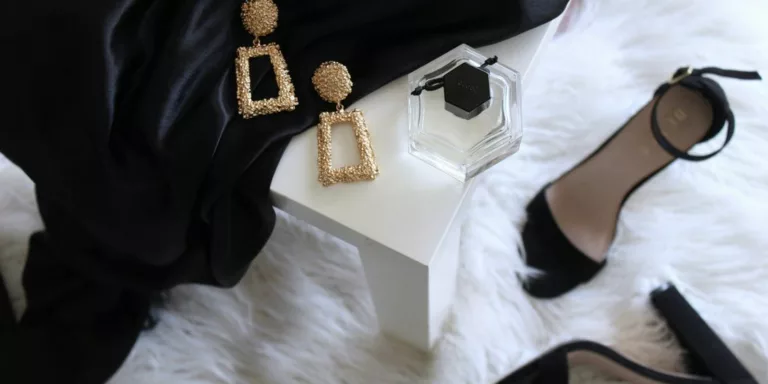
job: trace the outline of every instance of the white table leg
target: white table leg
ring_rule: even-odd
[[[380,327],[383,332],[425,351],[429,351],[441,333],[441,329],[452,304],[455,293],[458,259],[460,220],[455,220],[451,230],[447,232],[438,251],[431,259],[427,266],[382,245],[369,240],[357,246],[374,303]]]

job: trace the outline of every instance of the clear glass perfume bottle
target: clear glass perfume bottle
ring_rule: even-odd
[[[522,136],[521,91],[521,78],[518,72],[498,62],[481,69],[487,72],[490,91],[490,103],[486,103],[473,112],[457,114],[456,109],[445,97],[446,88],[420,92],[419,96],[410,94],[419,86],[424,87],[431,80],[441,78],[466,62],[479,69],[487,59],[464,43],[408,75],[409,91],[409,153],[464,182],[518,151]]]

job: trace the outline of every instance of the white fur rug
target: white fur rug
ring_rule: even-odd
[[[525,269],[517,250],[526,202],[541,185],[573,165],[620,126],[678,66],[687,65],[768,70],[768,4],[764,1],[669,0],[621,1],[585,1],[580,17],[551,45],[526,93],[526,132],[521,152],[483,175],[471,216],[463,230],[458,298],[445,334],[430,356],[380,336],[360,262],[353,248],[287,215],[281,215],[274,235],[240,285],[230,290],[188,286],[172,291],[158,327],[141,338],[128,362],[113,379],[112,384],[313,383],[490,383],[554,344],[572,338],[587,338],[607,343],[656,368],[679,369],[678,348],[648,304],[647,293],[666,280],[674,282],[761,381],[768,383],[768,150],[768,82],[720,81],[728,93],[737,119],[737,136],[721,155],[704,163],[677,162],[640,189],[622,210],[619,235],[606,269],[595,280],[559,299],[545,302],[531,300],[523,294],[513,274]],[[18,308],[24,307],[19,278],[29,234],[40,226],[30,181],[16,168],[0,158],[0,262]],[[586,369],[574,373],[578,383],[609,383]]]

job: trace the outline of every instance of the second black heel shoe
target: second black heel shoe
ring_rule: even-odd
[[[544,187],[527,206],[528,220],[523,229],[522,236],[526,263],[543,273],[523,281],[524,289],[532,296],[542,298],[556,297],[591,279],[602,269],[606,261],[606,254],[614,238],[620,209],[629,196],[647,180],[678,158],[693,161],[705,160],[719,153],[721,149],[706,155],[696,155],[687,153],[696,144],[714,138],[725,126],[726,130],[724,147],[732,138],[735,128],[734,117],[724,92],[716,82],[702,75],[708,74],[741,79],[760,79],[758,72],[743,72],[710,67],[700,69],[682,68],[675,73],[670,81],[660,86],[651,101],[587,158],[558,179]]]
[[[584,365],[596,368],[604,373],[634,384],[759,384],[756,380],[746,369],[737,358],[677,290],[674,286],[669,285],[654,291],[651,295],[652,304],[666,321],[688,352],[690,374],[663,372],[646,367],[626,357],[609,347],[590,341],[573,341],[559,346],[501,380],[497,384],[569,384],[569,365]]]
[[[664,318],[682,346],[687,352],[686,360],[688,371],[698,375],[710,375],[725,384],[758,384],[757,380],[752,376],[725,344],[700,316],[696,311],[673,285],[667,285],[651,293],[651,300],[658,313]]]

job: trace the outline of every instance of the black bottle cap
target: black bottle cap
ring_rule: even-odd
[[[471,65],[467,63],[463,63],[449,72],[444,77],[444,86],[445,108],[457,116],[468,120],[473,118],[489,107],[491,99],[488,73],[483,69]]]

